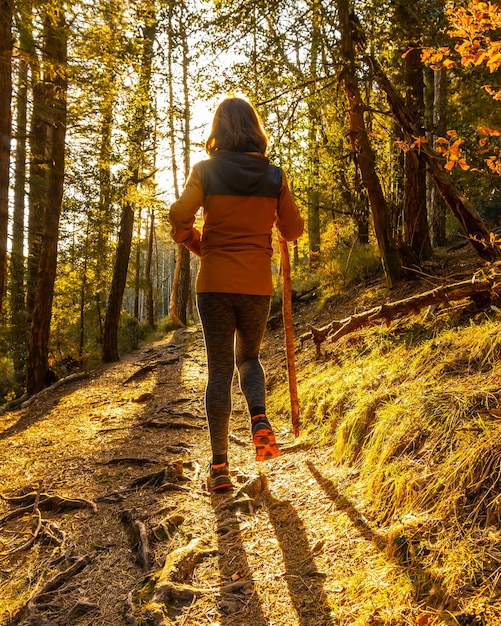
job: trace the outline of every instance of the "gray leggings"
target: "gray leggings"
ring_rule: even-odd
[[[240,386],[248,405],[249,410],[257,406],[265,407],[265,377],[263,368],[259,360],[259,353],[269,313],[271,297],[266,296],[225,293],[198,293],[197,298],[198,309],[203,328],[207,356],[208,376],[205,398],[206,409],[213,454],[227,454],[229,422],[232,407],[231,390],[235,362],[238,369]]]

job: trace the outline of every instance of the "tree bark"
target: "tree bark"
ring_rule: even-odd
[[[426,161],[420,151],[411,150],[405,153],[405,160],[404,169],[405,173],[404,204],[405,243],[411,248],[419,261],[428,259],[432,253],[427,216],[426,193]],[[424,117],[424,91],[423,68],[421,61],[421,50],[415,44],[411,44],[412,48],[404,59],[407,91],[406,104],[413,118],[417,120],[420,127],[420,136],[424,135],[423,123]]]
[[[10,151],[11,135],[11,104],[12,82],[12,26],[13,0],[1,0],[0,5],[0,314],[2,310],[6,274],[7,256],[8,212]]]
[[[57,3],[49,7],[44,17],[45,42],[45,75],[47,83],[45,88],[47,112],[50,116],[47,121],[48,154],[47,173],[47,195],[43,214],[42,227],[43,236],[41,244],[38,270],[28,342],[27,373],[27,393],[30,395],[44,388],[48,364],[48,355],[54,286],[56,274],[59,225],[63,194],[66,125],[67,55],[67,32],[63,7]]]
[[[389,287],[393,286],[400,276],[400,263],[396,247],[392,237],[387,205],[375,167],[375,158],[366,129],[364,117],[365,108],[358,85],[354,60],[354,49],[351,31],[351,25],[348,0],[337,0],[339,15],[341,35],[341,45],[345,63],[342,76],[348,103],[348,112],[350,123],[350,138],[355,156],[360,169],[363,182],[368,194],[371,206],[376,236],[387,283]]]
[[[291,268],[287,242],[279,236],[279,242],[282,264],[283,294],[283,300],[282,305],[285,340],[288,379],[291,413],[291,418],[293,433],[296,438],[299,434],[299,406],[295,360],[294,335],[292,316],[292,295]]]
[[[27,151],[26,147],[27,141],[28,80],[28,63],[25,55],[27,50],[26,37],[20,28],[20,39],[19,43],[21,52],[18,68],[16,126],[15,133],[16,139],[14,185],[14,206],[12,224],[12,245],[10,263],[10,314],[11,328],[10,333],[14,374],[18,382],[24,382],[24,369],[26,358],[26,339],[27,325],[26,321],[24,236],[25,226],[25,194]]]
[[[155,213],[153,209],[150,210],[150,223],[149,228],[147,253],[145,263],[145,294],[147,315],[148,325],[153,329],[155,325],[155,310],[153,292],[152,262],[153,260],[153,247],[155,235]]]
[[[445,68],[441,68],[433,71],[433,124],[432,145],[435,149],[437,137],[445,137],[446,131],[446,112],[445,112],[447,93],[447,77]],[[433,246],[440,246],[445,244],[446,240],[446,205],[436,185],[432,185],[430,193],[430,205],[429,210],[431,242]]]
[[[126,283],[128,266],[130,254],[134,221],[134,208],[132,203],[128,198],[124,204],[122,211],[118,243],[115,257],[112,281],[108,298],[103,333],[102,356],[104,362],[113,362],[119,360],[118,341],[118,331],[122,301]],[[130,187],[134,189],[134,181],[131,181]]]

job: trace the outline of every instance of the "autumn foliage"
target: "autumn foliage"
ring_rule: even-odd
[[[453,45],[434,48],[423,48],[421,60],[435,69],[443,68],[450,69],[459,65],[464,67],[484,65],[492,75],[501,67],[501,40],[497,37],[501,26],[501,8],[496,4],[473,0],[465,7],[448,7],[447,12],[449,23],[448,35],[458,42]],[[483,155],[488,172],[501,175],[501,148],[492,139],[501,136],[501,130],[484,125],[477,128],[479,153]],[[446,169],[451,170],[457,165],[464,170],[472,169],[461,151],[462,140],[455,130],[449,130],[446,137],[439,137],[436,141],[436,150],[446,158]],[[482,86],[492,97],[496,101],[501,101],[501,89],[486,84]]]

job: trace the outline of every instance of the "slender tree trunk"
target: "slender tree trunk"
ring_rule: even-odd
[[[155,325],[155,311],[153,293],[152,260],[153,262],[153,249],[155,230],[155,214],[153,209],[151,209],[150,216],[150,221],[148,239],[147,253],[145,263],[145,291],[146,305],[148,325],[153,329]]]
[[[90,228],[89,219],[87,223],[85,239],[84,254],[83,265],[81,278],[80,295],[79,327],[79,341],[78,356],[82,357],[84,353],[85,339],[85,306],[87,299],[88,271],[89,260]]]
[[[308,151],[309,171],[307,197],[308,219],[309,262],[312,269],[318,267],[321,246],[320,211],[319,178],[320,165],[319,146],[319,125],[321,120],[316,93],[316,82],[311,83],[307,105],[308,115]],[[320,43],[318,0],[313,0],[311,10],[312,17],[310,53],[310,77],[318,77],[318,54]]]
[[[400,276],[400,263],[396,247],[391,235],[391,227],[387,205],[375,167],[375,159],[366,128],[364,118],[365,106],[362,100],[357,80],[354,59],[354,51],[351,33],[351,26],[348,0],[337,0],[339,13],[341,36],[341,44],[345,64],[342,77],[348,102],[348,112],[350,123],[350,138],[355,156],[361,172],[362,179],[370,201],[377,241],[388,286],[393,286]]]
[[[19,57],[17,96],[16,137],[14,184],[14,205],[12,229],[12,244],[10,264],[10,295],[11,337],[13,366],[16,380],[21,383],[24,379],[24,368],[26,357],[26,334],[25,271],[24,239],[25,223],[25,202],[27,124],[28,86],[28,65],[25,55]],[[21,41],[20,46],[22,50],[26,49]]]
[[[111,156],[111,143],[113,123],[115,80],[114,73],[110,70],[108,74],[110,82],[104,94],[100,109],[101,117],[99,157],[99,185],[98,224],[96,248],[96,263],[97,285],[95,300],[100,331],[99,339],[103,342],[103,326],[102,305],[105,299],[105,281],[110,260],[109,234],[111,230],[112,218]]]
[[[134,296],[134,309],[133,314],[136,319],[140,319],[140,309],[139,305],[141,285],[141,244],[142,212],[140,206],[137,211],[137,237],[136,248],[135,267]]]
[[[104,362],[111,362],[119,360],[118,343],[118,330],[123,296],[125,289],[134,223],[134,208],[128,193],[122,209],[118,246],[116,250],[112,281],[107,303],[106,313],[103,334],[102,356]],[[131,191],[136,188],[133,180],[130,184]]]
[[[176,261],[169,308],[169,313],[173,324],[179,326],[185,326],[187,322],[187,312],[190,305],[191,289],[190,252],[182,245],[177,246]],[[181,11],[179,21],[179,34],[182,44],[182,73],[184,106],[183,115],[184,132],[183,137],[183,156],[184,174],[186,179],[190,169],[190,122],[191,118],[188,83],[189,69],[189,61],[186,31],[183,16],[185,6],[184,1],[175,4]],[[169,82],[169,92],[171,144],[172,168],[174,173],[175,198],[179,197],[176,159],[175,156],[176,148],[174,139],[175,135],[175,122],[174,115],[175,105],[173,87],[173,77],[172,56],[174,49],[174,43],[172,35],[174,31],[174,17],[173,13],[174,3],[171,3],[169,17],[170,32],[168,54]]]
[[[10,149],[11,137],[11,104],[12,82],[12,24],[13,0],[1,0],[0,5],[0,314],[2,308],[6,274],[7,256],[8,210]]]
[[[62,6],[56,4],[49,7],[44,19],[46,60],[47,100],[47,109],[50,113],[50,134],[48,170],[47,200],[43,218],[43,237],[39,265],[28,344],[27,375],[27,392],[31,395],[44,387],[48,364],[48,356],[53,297],[57,263],[57,252],[59,233],[59,223],[63,194],[66,123],[67,57],[67,33],[64,13]]]
[[[405,155],[404,169],[405,173],[404,204],[405,243],[411,248],[419,261],[428,259],[432,253],[427,216],[426,195],[426,160],[420,151],[409,150]],[[424,118],[424,91],[423,68],[421,61],[421,49],[412,43],[411,48],[404,59],[407,89],[407,107],[414,119],[418,121],[421,133],[419,136],[424,136],[423,122]]]
[[[447,77],[445,68],[441,68],[433,71],[433,130],[432,147],[436,148],[436,141],[438,137],[444,137],[446,133],[446,113],[445,113],[447,94]],[[436,246],[441,246],[445,244],[446,240],[446,205],[436,185],[432,185],[430,192],[430,208],[429,213],[432,245]]]

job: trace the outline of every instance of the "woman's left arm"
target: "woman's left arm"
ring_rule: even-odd
[[[180,198],[171,205],[169,213],[169,221],[172,226],[171,235],[175,242],[184,244],[190,251],[201,257],[201,235],[199,230],[194,227],[195,218],[199,209],[203,204],[203,189],[198,167],[195,165],[192,170]]]

